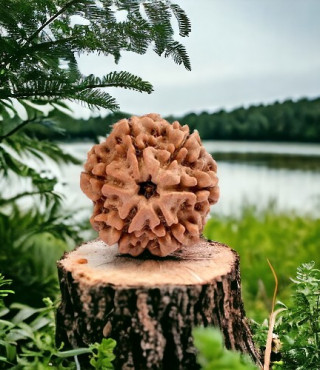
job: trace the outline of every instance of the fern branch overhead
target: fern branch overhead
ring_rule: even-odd
[[[119,106],[114,98],[106,92],[95,89],[84,89],[84,91],[82,91],[75,93],[73,99],[71,100],[75,100],[81,103],[82,102],[88,105],[89,108],[100,108],[100,107],[111,110],[111,111],[115,111],[119,109]]]
[[[93,52],[113,56],[117,63],[123,51],[128,51],[140,54],[146,53],[150,45],[154,45],[154,51],[159,55],[172,58],[177,64],[183,64],[187,70],[191,69],[190,61],[184,46],[174,39],[175,35],[172,21],[177,20],[180,37],[185,37],[189,35],[191,28],[189,19],[181,7],[168,1],[156,0],[152,1],[146,0],[106,0],[99,2],[92,0],[28,0],[7,0],[2,6],[0,18],[0,106],[6,99],[45,99],[52,102],[64,99],[79,101],[91,107],[105,108],[113,110],[118,109],[117,102],[109,95],[95,91],[102,88],[117,87],[151,93],[152,85],[146,81],[125,71],[106,73],[105,77],[85,85],[85,81],[94,78],[82,74],[79,70],[76,56]],[[126,14],[121,21],[117,21],[117,12],[125,10]],[[82,92],[91,89],[96,90],[90,94]]]
[[[82,77],[76,84],[71,84],[67,82],[53,79],[51,81],[35,80],[30,79],[21,86],[14,85],[13,91],[9,94],[0,93],[0,98],[2,97],[22,99],[33,97],[38,98],[44,97],[48,99],[52,98],[53,99],[61,98],[77,100],[81,91],[95,89],[113,87],[121,87],[121,88],[150,93],[153,91],[152,85],[148,82],[143,80],[139,77],[125,71],[118,72],[112,72],[102,78],[95,77],[93,74],[86,77]],[[111,104],[109,109],[113,110],[117,106],[114,100],[109,95],[105,95],[107,101],[100,106],[105,106],[108,101]]]
[[[189,36],[189,35],[191,31],[191,23],[188,17],[183,9],[177,4],[171,4],[171,9],[176,18],[178,22],[179,28],[179,33],[181,37],[184,37]]]
[[[86,89],[108,87],[119,87],[138,91],[142,92],[146,92],[150,94],[153,90],[152,85],[148,82],[143,80],[139,77],[132,74],[128,72],[124,71],[116,72],[116,71],[110,73],[102,78],[102,79],[95,77],[92,74],[83,80],[83,86],[80,87],[80,89]]]

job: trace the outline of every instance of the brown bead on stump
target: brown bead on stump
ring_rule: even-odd
[[[106,336],[117,340],[114,363],[115,369],[199,369],[196,359],[196,350],[193,342],[192,329],[197,326],[215,326],[220,328],[224,336],[226,347],[249,354],[258,365],[259,357],[252,340],[252,335],[244,311],[241,296],[239,265],[239,258],[236,252],[221,243],[202,240],[193,246],[181,249],[164,258],[139,256],[139,258],[119,254],[117,245],[109,247],[101,240],[94,240],[81,246],[64,256],[58,263],[59,276],[62,298],[57,314],[57,328],[56,335],[57,343],[65,342],[65,348],[76,348],[99,342]]]

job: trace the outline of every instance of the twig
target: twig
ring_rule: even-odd
[[[81,370],[81,368],[78,358],[78,356],[74,356],[76,366],[76,370]]]
[[[270,368],[270,361],[272,346],[272,341],[273,331],[275,323],[276,317],[279,313],[285,310],[285,308],[281,308],[275,311],[274,311],[270,314],[269,325],[267,340],[265,352],[264,361],[264,370],[269,370]]]
[[[25,45],[29,44],[31,40],[35,38],[45,27],[51,23],[65,11],[72,5],[77,2],[79,1],[77,0],[72,0],[66,4],[56,13],[40,26],[26,41],[26,43]]]
[[[267,260],[268,264],[271,270],[274,277],[275,282],[275,286],[273,295],[272,306],[271,314],[272,314],[274,310],[275,304],[278,288],[278,279],[275,271],[271,263],[270,262],[268,258]]]
[[[7,98],[13,98],[20,99],[32,97],[54,97],[63,96],[64,94],[63,92],[53,91],[42,91],[44,92],[40,92],[34,93],[36,92],[18,93],[12,93],[7,95]]]

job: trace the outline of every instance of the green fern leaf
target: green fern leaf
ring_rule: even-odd
[[[184,37],[189,36],[189,35],[191,31],[191,24],[190,20],[183,9],[177,4],[171,4],[171,9],[176,18],[178,22],[179,28],[179,33],[181,37]]]
[[[187,70],[191,71],[191,65],[189,57],[184,46],[178,42],[171,42],[167,47],[165,53],[165,57],[171,56],[176,63],[179,64],[183,64]]]
[[[90,89],[78,92],[77,92],[70,96],[68,100],[75,100],[86,105],[91,109],[96,108],[98,109],[103,108],[113,111],[119,110],[119,106],[114,98],[109,94],[105,92],[101,91],[97,89],[89,90]]]

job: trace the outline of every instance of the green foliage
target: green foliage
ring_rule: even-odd
[[[190,22],[184,11],[176,4],[161,1],[119,0],[121,1],[105,0],[99,2],[92,0],[31,0],[27,2],[23,0],[8,0],[2,4],[0,20],[0,114],[5,118],[9,112],[16,113],[13,98],[22,103],[29,100],[36,104],[57,103],[64,99],[82,102],[91,108],[95,107],[116,110],[118,106],[114,98],[101,88],[118,87],[151,93],[153,88],[150,83],[126,71],[108,73],[101,79],[92,75],[86,76],[79,71],[77,56],[94,52],[105,55],[111,55],[117,63],[123,51],[129,51],[144,55],[151,44],[157,54],[172,58],[176,63],[181,64],[190,70],[190,62],[184,46],[174,39],[174,31],[171,21],[173,16],[177,22],[180,37],[188,36],[190,32]],[[121,13],[121,20],[116,19]]]
[[[292,212],[281,212],[271,205],[267,209],[258,210],[252,206],[244,206],[240,214],[227,216],[215,215],[206,223],[204,233],[207,238],[224,242],[237,251],[241,258],[240,262],[243,292],[247,316],[261,322],[268,316],[271,310],[272,297],[274,286],[274,281],[266,260],[268,257],[277,272],[279,283],[278,297],[282,301],[287,301],[290,295],[288,287],[290,283],[290,277],[295,275],[296,267],[305,261],[309,261],[311,256],[319,266],[320,262],[319,249],[319,241],[320,219],[311,215],[299,215]]]
[[[315,268],[315,262],[303,264],[298,268],[296,278],[292,279],[294,286],[292,301],[281,315],[276,325],[276,331],[282,342],[282,348],[281,350],[283,362],[282,366],[278,368],[299,370],[318,369],[320,362],[320,270]]]
[[[80,163],[77,159],[71,155],[64,152],[58,145],[34,138],[30,132],[20,133],[15,132],[17,127],[11,122],[20,119],[16,117],[4,121],[3,126],[12,128],[0,143],[0,170],[2,195],[0,201],[0,233],[2,244],[2,252],[0,256],[0,270],[14,280],[17,299],[34,304],[40,303],[42,297],[53,294],[53,290],[56,290],[56,280],[55,261],[60,257],[62,253],[79,240],[79,233],[81,225],[76,226],[71,213],[63,211],[61,207],[61,197],[55,190],[57,179],[50,170],[53,163]],[[28,112],[36,114],[37,110],[28,105]]]
[[[80,163],[77,159],[71,155],[64,152],[58,145],[42,140],[40,141],[25,133],[20,133],[19,135],[15,135],[5,138],[0,144],[0,174],[2,178],[1,186],[5,189],[10,189],[10,183],[15,179],[24,178],[27,182],[28,190],[24,190],[8,198],[3,197],[0,201],[0,207],[9,204],[18,199],[31,196],[38,196],[48,203],[53,199],[59,202],[59,195],[53,191],[57,183],[57,179],[48,168],[54,161],[58,164],[65,163]],[[28,164],[30,161],[32,164]]]
[[[4,307],[0,312],[0,350],[0,368],[16,370],[24,370],[35,369],[44,370],[52,368],[59,369],[75,369],[76,367],[72,357],[84,354],[93,354],[92,348],[81,348],[67,351],[63,351],[55,347],[55,335],[54,312],[55,306],[49,298],[44,299],[45,307],[35,308],[17,303],[11,305],[10,310]]]
[[[46,306],[39,308],[33,308],[29,306],[18,303],[12,304],[9,309],[3,304],[3,298],[13,291],[0,289],[0,369],[13,370],[27,370],[32,369],[45,370],[53,368],[58,369],[76,369],[76,365],[72,358],[81,355],[90,355],[91,358],[90,363],[94,368],[100,370],[113,369],[112,362],[115,358],[113,352],[116,342],[111,339],[103,339],[101,344],[95,343],[86,348],[80,348],[64,351],[62,351],[63,345],[58,350],[55,345],[55,324],[54,313],[56,306],[49,298],[42,299]],[[0,286],[11,284],[11,280],[6,280],[0,274]]]
[[[115,358],[113,351],[116,345],[116,342],[112,339],[110,338],[106,339],[104,338],[100,344],[96,343],[95,344],[90,346],[90,348],[93,352],[93,357],[91,358],[90,363],[95,369],[100,370],[105,370],[112,369],[114,368],[112,364],[112,362]]]
[[[12,290],[4,289],[1,288],[2,286],[9,285],[12,283],[12,280],[8,279],[5,279],[3,275],[0,273],[0,308],[4,307],[3,306],[3,298],[8,296],[8,294],[10,294],[15,293]]]
[[[257,348],[261,349],[265,349],[267,340],[268,333],[269,323],[268,319],[266,319],[261,323],[259,323],[253,320],[250,320],[250,326],[253,333],[253,336],[254,342]]]
[[[197,360],[203,370],[213,370],[217,369],[222,370],[256,370],[258,369],[251,361],[248,357],[237,352],[225,349],[223,339],[220,331],[214,328],[201,328],[199,327],[193,330],[194,341],[195,345],[199,352],[197,356]]]
[[[62,210],[59,203],[51,202],[46,205],[45,212],[38,205],[26,210],[22,210],[16,205],[10,205],[7,210],[0,211],[0,233],[2,242],[0,258],[0,270],[9,277],[14,278],[14,289],[16,292],[16,299],[33,305],[41,303],[41,298],[46,295],[54,295],[57,291],[57,284],[56,261],[60,258],[63,253],[76,243],[80,242],[81,234],[81,224],[77,224],[73,219],[73,213],[68,213]]]

